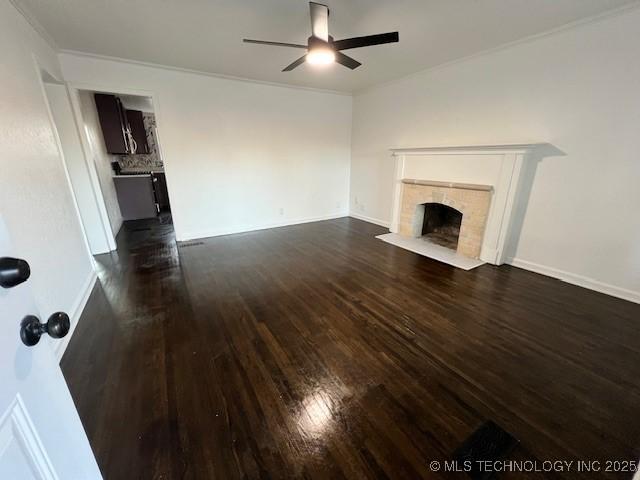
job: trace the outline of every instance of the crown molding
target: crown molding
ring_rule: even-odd
[[[123,58],[68,49],[59,49],[57,53],[68,55],[127,64],[144,67],[178,72],[182,73],[243,82],[262,85],[313,92],[318,93],[345,96],[351,97],[353,93],[335,90],[315,88],[276,82],[266,81],[217,73],[166,65]]]
[[[549,30],[524,37],[516,40],[455,59],[435,65],[386,81],[355,90],[351,93],[354,97],[363,94],[369,93],[378,89],[393,85],[414,77],[425,75],[470,60],[479,58],[506,50],[525,44],[532,43],[541,39],[559,34],[593,24],[605,21],[609,19],[624,15],[630,12],[640,9],[640,0],[634,0],[633,2],[622,6],[568,23]]]
[[[302,86],[278,82],[265,81],[243,77],[166,65],[92,53],[60,48],[52,37],[22,0],[8,0],[25,19],[39,35],[55,52],[98,59],[131,64],[148,67],[217,78],[292,89],[304,90],[319,93],[339,95],[352,97],[382,88],[422,74],[427,74],[431,72],[473,59],[499,52],[523,44],[527,44],[546,37],[558,34],[625,14],[640,8],[640,0],[635,0],[631,3],[592,16],[577,20],[543,32],[532,35],[466,56],[416,71],[400,77],[349,92],[345,91]]]
[[[9,2],[36,32],[41,37],[43,41],[49,45],[57,54],[60,50],[54,39],[39,21],[30,9],[20,0],[9,0]]]

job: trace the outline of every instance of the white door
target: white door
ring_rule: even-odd
[[[23,480],[39,479],[80,480],[93,480],[102,478],[60,368],[52,351],[45,339],[30,347],[26,346],[21,339],[20,331],[22,319],[30,315],[36,316],[45,324],[51,312],[43,312],[43,317],[36,310],[28,280],[9,289],[0,285],[0,479]],[[0,260],[0,266],[8,264],[6,257],[12,257],[9,233],[0,215]],[[64,333],[64,316],[58,316],[50,324],[53,335],[57,333],[53,326],[58,326],[58,333]],[[20,275],[10,277],[6,268],[4,277],[0,271],[0,284],[6,284]],[[37,337],[38,330],[32,330],[31,340]]]

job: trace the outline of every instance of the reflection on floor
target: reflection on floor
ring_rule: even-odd
[[[461,478],[465,476],[429,470],[430,460],[447,460],[476,428],[490,419],[521,441],[510,458],[517,460],[581,459],[636,459],[640,442],[640,378],[636,372],[640,361],[639,306],[515,268],[484,265],[466,272],[376,240],[385,229],[353,219],[341,219],[208,239],[177,246],[170,226],[142,222],[124,225],[117,255],[99,256],[100,278],[61,364],[105,479],[366,478]],[[593,474],[572,471],[553,478],[594,478]],[[548,478],[547,474],[506,475],[499,478]],[[598,479],[617,474],[598,472]]]

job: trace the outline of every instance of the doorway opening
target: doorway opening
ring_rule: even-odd
[[[64,86],[48,87],[45,83],[45,90],[51,107],[53,123],[58,133],[85,232],[91,253],[95,255],[116,250],[120,234],[129,236],[133,233],[148,232],[145,236],[161,231],[164,239],[168,237],[175,238],[163,156],[158,137],[156,114],[151,96],[68,88]],[[73,163],[77,171],[72,176],[69,163]],[[64,99],[61,93],[54,92],[57,87],[64,90]]]

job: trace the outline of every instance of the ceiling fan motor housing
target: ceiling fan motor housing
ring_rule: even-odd
[[[308,39],[308,50],[310,51],[316,48],[325,48],[329,47],[329,48],[333,49],[333,37],[331,36],[328,37],[329,41],[327,42],[319,38],[311,35]]]

